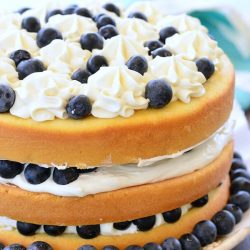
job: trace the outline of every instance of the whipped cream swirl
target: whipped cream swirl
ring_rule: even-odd
[[[0,15],[0,30],[19,29],[21,28],[21,23],[22,19],[20,14],[14,13],[8,13],[6,14]],[[2,34],[2,31],[1,32]]]
[[[11,59],[7,58],[0,57],[0,84],[7,84],[11,86],[13,88],[17,87],[18,83],[19,83],[18,74],[16,70],[13,62]]]

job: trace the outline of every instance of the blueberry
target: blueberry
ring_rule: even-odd
[[[27,17],[22,20],[22,22],[21,27],[29,32],[37,32],[41,29],[41,25],[39,19],[38,19],[35,17]]]
[[[41,241],[37,241],[35,242],[34,242],[30,245],[28,246],[27,250],[53,250],[53,249],[48,243]]]
[[[146,58],[142,56],[138,55],[139,56],[132,56],[128,61],[126,64],[129,69],[137,72],[141,74],[142,75],[148,71],[148,64]]]
[[[105,26],[104,26],[99,29],[99,34],[105,39],[109,39],[118,35],[119,33],[116,27],[110,24]]]
[[[227,204],[224,209],[225,210],[229,211],[235,218],[236,225],[238,223],[242,220],[243,213],[241,209],[237,205],[233,204]]]
[[[24,173],[25,179],[31,184],[36,185],[40,184],[44,182],[50,177],[51,173],[51,169],[49,168],[40,167],[40,166],[34,164],[30,164],[25,168]]]
[[[212,220],[215,225],[216,225],[217,231],[218,236],[220,236],[228,234],[233,231],[233,229],[235,225],[235,219],[233,215],[228,211],[224,210],[218,212],[213,216]]]
[[[44,225],[44,231],[49,235],[53,236],[57,236],[61,235],[65,232],[66,228],[66,226],[56,226],[48,225]]]
[[[16,11],[17,13],[22,14],[31,9],[28,7],[24,7]]]
[[[70,5],[63,10],[63,14],[66,15],[74,14],[76,10],[78,7],[79,6],[75,4],[71,4],[73,5]]]
[[[118,16],[120,16],[121,12],[120,14],[120,9],[115,5],[112,3],[107,3],[103,5],[103,8],[106,9],[106,10],[114,13]]]
[[[84,17],[91,18],[92,18],[92,14],[87,8],[81,7],[82,8],[77,8],[75,11],[76,14]]]
[[[118,230],[123,230],[121,231],[128,229],[132,223],[131,221],[124,221],[126,222],[121,222],[115,223],[114,222],[113,227]]]
[[[230,174],[231,180],[234,180],[239,177],[243,177],[249,180],[250,180],[250,176],[249,172],[243,169],[237,169],[233,171],[232,170]]]
[[[179,220],[182,214],[182,212],[181,208],[179,208],[169,211],[165,212],[162,214],[164,219],[167,223],[174,223]]]
[[[48,11],[45,18],[45,21],[48,22],[50,17],[57,15],[63,15],[63,11],[59,9],[55,9]]]
[[[24,165],[22,164],[17,162],[4,160],[0,160],[0,177],[7,179],[11,179],[18,175],[18,174],[22,173],[23,169],[24,169]]]
[[[163,79],[159,79],[157,80],[151,80],[146,86],[145,97],[149,99],[149,107],[154,108],[161,108],[165,106],[171,101],[173,94],[171,86]]]
[[[201,207],[205,206],[208,202],[209,198],[208,195],[206,195],[198,199],[191,203],[193,207]]]
[[[171,52],[163,48],[159,48],[151,52],[152,57],[155,58],[158,56],[161,57],[167,57],[172,56]]]
[[[97,168],[91,168],[87,169],[78,169],[80,175],[81,174],[85,174],[93,172],[97,170]]]
[[[245,191],[249,193],[250,193],[250,180],[244,177],[239,177],[235,179],[234,179],[231,184],[230,190],[232,194],[234,194],[238,192],[239,191]]]
[[[238,152],[234,152],[233,157],[235,159],[241,159],[242,161],[242,157]]]
[[[40,225],[32,224],[33,223],[28,223],[17,221],[16,227],[20,234],[27,236],[31,236],[35,234],[36,232],[40,227]]]
[[[180,244],[179,240],[178,240],[175,238],[169,237],[171,238],[168,238],[165,240],[164,241],[162,244],[162,249],[165,250],[182,250],[181,244]]]
[[[29,52],[25,50],[20,50],[22,49],[14,51],[10,54],[10,59],[12,59],[15,63],[16,67],[21,61],[23,61],[31,59],[31,56]]]
[[[101,19],[101,17],[107,15],[103,13],[100,13],[96,15],[93,17],[93,19],[96,23],[100,17]]]
[[[7,246],[2,250],[25,250],[27,249],[23,246],[19,244],[13,244],[8,246]]]
[[[99,29],[102,27],[110,24],[111,25],[116,26],[116,24],[114,20],[110,17],[107,15],[103,15],[99,17],[96,22],[98,30]]]
[[[202,221],[196,224],[194,228],[193,233],[199,240],[201,244],[201,246],[206,246],[210,244],[215,241],[215,240],[217,236],[217,231],[216,227],[213,222],[206,220],[208,221]]]
[[[151,242],[146,244],[145,244],[143,248],[145,250],[162,250],[162,247],[158,244]]]
[[[14,90],[9,86],[4,84],[0,84],[0,113],[4,113],[9,112],[9,111],[14,104],[16,96]]]
[[[156,220],[156,218],[153,214],[153,216],[150,216],[134,220],[133,221],[133,225],[134,223],[137,227],[139,231],[147,231],[153,228],[155,224]]]
[[[95,55],[93,56],[88,60],[87,65],[87,69],[93,74],[95,73],[102,67],[108,66],[108,62],[107,62],[106,58],[100,55]]]
[[[237,169],[242,169],[247,170],[247,167],[246,166],[241,159],[236,158],[232,160],[231,169],[230,171],[233,171]]]
[[[84,245],[82,246],[77,249],[78,250],[97,250],[94,246],[90,245]]]
[[[86,226],[77,226],[76,229],[78,234],[81,238],[88,239],[92,239],[100,235],[100,225],[88,225]]]
[[[87,34],[83,34],[80,39],[80,42],[82,49],[92,51],[94,49],[102,49],[103,47],[104,42],[102,36],[97,33],[85,33]]]
[[[191,234],[184,234],[186,235],[182,235],[180,239],[180,244],[181,242],[182,248],[184,250],[199,250],[201,249],[201,245],[199,241],[195,235]]]
[[[90,101],[88,97],[84,95],[77,95],[79,96],[72,97],[69,101],[66,107],[66,110],[69,117],[75,119],[82,119],[90,115],[91,113],[92,107]]]
[[[162,48],[163,46],[163,45],[160,41],[156,40],[152,40],[154,41],[149,41],[144,43],[144,47],[147,47],[149,50],[149,55],[151,55],[152,51],[157,50],[155,49]]]
[[[61,32],[58,31],[58,30],[51,28],[42,28],[37,34],[37,36],[36,41],[39,48],[45,47],[46,46],[52,42],[53,40],[58,39],[63,39],[62,36]]]
[[[164,45],[166,40],[166,39],[178,33],[179,33],[177,29],[173,27],[169,26],[171,27],[166,27],[160,30],[160,40]]]
[[[128,18],[134,18],[141,19],[147,22],[148,21],[147,17],[142,13],[140,12],[131,12],[133,13],[129,13]]]
[[[230,203],[234,204],[241,208],[242,211],[244,212],[250,208],[250,194],[248,192],[244,191],[239,191],[239,192],[235,194],[230,197],[229,202]]]
[[[126,246],[125,250],[145,250],[143,248],[137,245],[131,245],[127,247]]]
[[[88,79],[91,75],[91,74],[88,70],[84,69],[79,69],[73,73],[71,77],[72,80],[76,80],[82,83],[87,83]]]
[[[53,172],[53,178],[54,182],[60,185],[66,185],[78,179],[79,175],[77,168],[73,167],[62,170],[58,170],[60,169],[55,168]]]
[[[201,58],[196,61],[196,65],[198,69],[198,71],[202,73],[205,77],[208,80],[213,74],[215,70],[215,66],[214,66],[213,62],[206,58]]]
[[[44,65],[40,60],[36,59],[30,59],[23,61],[19,63],[17,67],[17,71],[19,76],[19,79],[22,80],[29,75],[36,72],[42,72],[46,70],[45,66]]]
[[[105,246],[101,249],[104,250],[118,250],[120,249],[112,245],[108,245],[106,246]]]

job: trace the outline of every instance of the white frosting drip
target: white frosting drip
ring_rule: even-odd
[[[98,171],[85,174],[82,174],[76,181],[64,186],[56,184],[51,177],[44,182],[38,185],[34,185],[30,184],[26,181],[23,173],[12,179],[8,179],[0,178],[0,184],[12,184],[17,186],[22,189],[32,192],[43,192],[53,194],[59,196],[68,196],[83,197],[87,195],[94,194],[116,190],[133,186],[137,186],[150,183],[154,183],[181,176],[188,174],[205,167],[216,159],[220,154],[225,146],[232,138],[233,122],[227,122],[219,131],[203,143],[187,153],[171,159],[166,159],[162,156],[158,159],[150,160],[150,164],[144,164],[144,167],[139,168],[136,164],[132,164],[98,168]]]
[[[18,74],[15,68],[14,64],[12,60],[8,58],[4,58],[0,57],[0,84],[9,84],[12,88],[17,87],[18,83],[19,83]]]
[[[148,105],[148,100],[144,98],[145,86],[144,78],[138,73],[134,71],[129,70],[126,66],[121,66],[119,67],[104,67],[100,69],[97,73],[89,77],[87,87],[87,96],[89,96],[93,103],[92,109],[92,113],[95,117],[104,118],[112,118],[118,116],[128,117],[134,114],[134,110],[141,109],[146,109]]]
[[[19,87],[15,89],[16,95],[16,100],[14,105],[9,112],[13,115],[26,119],[30,117],[34,120],[37,121],[53,120],[56,117],[63,119],[67,118],[65,107],[68,101],[72,96],[77,95],[83,93],[83,85],[76,81],[69,80],[65,75],[61,75],[47,71],[42,72],[34,73],[27,77],[21,82]]]
[[[79,43],[67,42],[68,41],[58,40],[54,40],[48,45],[40,50],[40,58],[48,67],[47,69],[52,71],[55,72],[67,74],[71,74],[76,70],[80,68],[85,68],[86,66],[87,60],[90,58],[91,54],[88,50],[82,50]]]
[[[0,28],[1,34],[3,31],[1,30],[16,29],[20,29],[21,27],[21,23],[22,19],[20,14],[14,13],[10,13],[6,14],[0,15]]]
[[[188,103],[191,101],[191,97],[199,97],[205,94],[205,89],[202,84],[206,82],[206,79],[202,73],[198,72],[196,64],[194,62],[183,59],[181,56],[172,56],[170,57],[157,57],[149,63],[150,71],[151,69],[151,74],[155,75],[155,78],[165,78],[171,85],[173,92],[173,101],[178,99],[183,102]]]
[[[57,15],[50,17],[49,22],[44,26],[54,28],[60,31],[65,39],[71,41],[79,41],[82,34],[89,32],[96,32],[97,28],[94,22],[89,18],[74,14],[72,15]]]

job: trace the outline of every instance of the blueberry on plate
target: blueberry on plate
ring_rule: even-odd
[[[123,222],[118,222],[113,224],[113,227],[118,230],[123,230],[121,231],[128,229],[132,223],[131,221],[127,221]]]
[[[40,227],[40,225],[32,224],[33,223],[28,223],[17,221],[16,225],[17,227],[18,232],[23,235],[27,236],[31,236],[35,234],[36,232]]]
[[[49,168],[40,167],[40,166],[34,164],[30,164],[25,168],[24,173],[25,179],[26,179],[28,183],[35,185],[36,185],[40,184],[44,182],[50,177],[51,173],[51,169]]]
[[[27,250],[53,250],[53,249],[48,243],[41,241],[35,241],[37,242],[33,242],[30,246],[28,246]]]
[[[13,105],[14,105],[16,96],[14,90],[9,86],[4,84],[0,84],[0,113],[4,113],[9,112],[9,111]]]
[[[236,205],[244,212],[250,208],[250,194],[248,192],[244,191],[239,191],[239,192],[231,196],[229,200],[229,203],[235,204]]]
[[[131,12],[130,14],[129,12],[128,18],[135,18],[143,20],[147,22],[148,20],[146,16],[141,12]]]
[[[240,222],[242,219],[243,213],[241,209],[241,208],[234,204],[230,204],[230,203],[226,205],[224,209],[225,210],[229,211],[235,218],[236,224]]]
[[[234,158],[232,161],[231,168],[230,172],[231,170],[231,172],[237,169],[242,169],[247,170],[247,168],[243,161],[242,160],[238,158]]]
[[[154,41],[148,41],[144,43],[144,47],[147,47],[149,50],[149,55],[151,55],[152,51],[157,50],[155,49],[162,48],[163,46],[163,45],[160,41],[156,40],[152,40]]]
[[[166,40],[166,39],[178,33],[179,33],[177,29],[171,26],[167,27],[166,27],[160,30],[160,40],[164,45]]]
[[[41,28],[37,34],[37,36],[36,41],[39,48],[41,48],[46,46],[52,42],[53,40],[58,39],[63,39],[61,32],[58,31],[58,30],[51,28]]]
[[[154,108],[162,108],[165,106],[171,101],[173,94],[171,86],[163,79],[160,79],[156,80],[151,80],[146,86],[145,96],[148,100],[149,98],[149,107]]]
[[[119,33],[116,27],[110,24],[109,24],[105,26],[103,26],[101,27],[98,32],[99,32],[99,33],[105,40],[108,39],[109,39],[118,35],[119,35]]]
[[[23,172],[24,166],[23,164],[17,162],[4,160],[0,160],[0,177],[7,179],[11,179]]]
[[[35,32],[35,33],[39,31],[41,29],[41,25],[39,19],[38,19],[35,17],[25,17],[22,21],[21,25],[22,29],[24,29],[28,31],[29,32]]]
[[[104,250],[118,250],[120,249],[112,245],[108,245],[106,246],[105,246],[101,249]]]
[[[75,119],[82,119],[90,115],[91,114],[92,106],[88,97],[84,95],[77,95],[79,96],[72,97],[69,101],[66,107],[66,110],[69,117]]]
[[[208,245],[215,241],[215,240],[217,236],[217,231],[216,227],[214,223],[208,220],[204,221],[202,221],[196,224],[194,228],[193,233],[198,239],[203,247]]]
[[[76,229],[79,236],[84,239],[92,239],[100,235],[100,225],[88,225],[84,226],[77,226]]]
[[[67,15],[74,14],[76,10],[78,7],[78,5],[74,4],[72,4],[70,5],[63,10],[63,15]]]
[[[215,225],[217,229],[217,232],[218,236],[222,236],[228,234],[233,231],[235,224],[235,219],[233,215],[228,211],[224,210],[218,212],[213,216],[212,221]]]
[[[199,241],[195,235],[191,234],[184,234],[186,235],[182,235],[180,239],[180,242],[183,250],[201,250],[201,245]]]
[[[103,8],[110,12],[112,12],[116,14],[118,16],[120,16],[121,12],[120,14],[120,10],[115,4],[111,3],[107,3],[103,5]]]
[[[178,208],[176,209],[162,213],[163,217],[165,221],[165,222],[170,223],[174,223],[176,222],[181,218],[182,212],[181,208]]]
[[[202,73],[205,77],[208,80],[213,74],[215,70],[215,67],[212,61],[211,61],[207,58],[201,58],[196,61],[196,65],[198,69],[198,71]]]
[[[62,226],[44,225],[43,227],[45,232],[49,235],[53,236],[57,236],[61,235],[65,232],[66,228],[66,226]]]
[[[10,245],[5,247],[4,250],[25,250],[27,249],[23,246],[19,244],[12,244]]]
[[[145,250],[143,248],[137,245],[131,245],[127,247],[126,246],[125,250]]]
[[[150,216],[134,220],[133,219],[133,224],[136,225],[139,231],[147,231],[153,228],[155,224],[156,220],[156,216],[154,215],[152,216]]]
[[[89,18],[92,18],[92,13],[87,8],[81,7],[82,8],[78,8],[75,10],[75,14],[77,14],[77,15]]]
[[[241,159],[242,161],[242,157],[238,152],[234,152],[233,157],[235,159]]]
[[[90,245],[84,245],[82,246],[77,249],[78,250],[97,250],[94,246]]]
[[[151,52],[152,57],[154,58],[158,56],[161,57],[167,57],[172,56],[172,53],[164,48],[159,48]]]
[[[48,11],[45,18],[45,21],[48,22],[50,17],[57,15],[63,15],[63,11],[60,9],[55,9]]]
[[[243,169],[237,169],[233,171],[231,171],[230,176],[231,180],[234,180],[239,177],[243,177],[249,180],[250,180],[250,175],[248,171]]]
[[[93,74],[95,73],[102,67],[108,66],[108,63],[105,57],[100,55],[95,55],[93,56],[88,60],[87,65],[87,69]]]
[[[234,179],[231,184],[230,190],[232,194],[234,194],[238,192],[239,191],[245,191],[249,193],[250,193],[250,180],[244,177],[239,177],[235,179]]]
[[[22,61],[23,61],[31,59],[31,56],[29,52],[25,50],[19,49],[20,50],[13,51],[10,55],[10,60],[11,58],[14,62],[16,66]]]
[[[103,37],[97,33],[86,33],[82,35],[80,39],[80,43],[83,50],[87,50],[92,51],[94,49],[103,49],[103,43],[104,45]]]
[[[28,7],[24,7],[16,11],[17,13],[22,14],[31,9]]]
[[[104,26],[109,25],[117,26],[116,25],[116,24],[113,18],[112,18],[107,15],[103,15],[99,17],[96,22],[97,28],[99,29]]]
[[[82,83],[87,83],[88,79],[91,75],[91,74],[88,70],[84,69],[79,69],[73,73],[71,77],[72,80],[76,80]]]
[[[180,241],[175,238],[171,237],[169,238],[168,238],[165,240],[164,241],[162,244],[162,249],[165,250],[182,250],[182,247]]]
[[[60,170],[56,168],[54,169],[53,174],[53,178],[54,182],[60,185],[66,185],[78,179],[79,175],[77,168],[73,167],[65,169],[61,170]]]
[[[137,72],[141,74],[142,75],[148,71],[148,64],[147,59],[143,56],[138,55],[136,56],[132,56],[128,61],[126,64],[129,69]]]
[[[29,75],[36,72],[42,72],[46,70],[46,69],[43,63],[38,59],[32,59],[34,58],[23,61],[18,64],[17,69],[18,75],[20,80],[22,80]]]
[[[208,195],[206,195],[198,199],[191,203],[193,207],[201,207],[205,206],[208,202],[209,198]]]
[[[143,248],[145,250],[162,250],[162,248],[159,244],[151,242],[146,244],[145,244]]]

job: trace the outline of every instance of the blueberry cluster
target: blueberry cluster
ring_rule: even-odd
[[[33,242],[31,245],[30,244],[27,248],[22,245],[18,244],[12,244],[8,246],[4,247],[0,242],[0,250],[53,250],[53,249],[48,243],[41,241],[35,241],[37,242]]]

